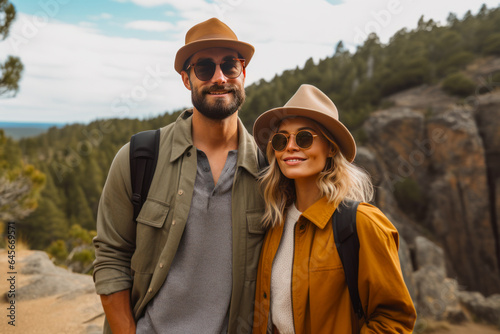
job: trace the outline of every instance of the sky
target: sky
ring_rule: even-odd
[[[444,25],[450,12],[461,18],[469,10],[475,15],[484,3],[489,8],[499,7],[500,1],[412,0],[177,0],[11,0],[17,11],[17,17],[7,38],[0,42],[0,63],[4,62],[8,55],[20,57],[25,67],[18,94],[11,98],[0,97],[0,122],[87,123],[98,119],[117,118],[146,118],[192,106],[190,93],[183,85],[179,75],[173,68],[174,57],[178,49],[184,45],[185,34],[191,26],[215,16],[230,26],[239,39],[253,45],[256,51],[247,69],[246,86],[263,79],[268,81],[285,70],[303,66],[311,56],[315,62],[333,55],[339,40],[352,52],[363,43],[369,33],[375,32],[383,43],[387,43],[393,34],[403,28],[414,29],[421,15]]]

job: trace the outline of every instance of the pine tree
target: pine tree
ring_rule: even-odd
[[[18,57],[9,56],[3,65],[0,61],[0,96],[15,96],[19,89],[18,83],[21,77],[23,70],[23,65]],[[4,40],[9,34],[10,27],[16,16],[15,7],[7,0],[0,0],[0,40]]]

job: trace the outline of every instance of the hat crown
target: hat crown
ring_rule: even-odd
[[[223,48],[235,50],[241,57],[245,59],[245,64],[248,65],[254,53],[254,47],[246,42],[239,41],[235,33],[223,22],[216,18],[211,18],[194,26],[186,32],[185,41],[185,45],[177,51],[174,62],[174,69],[180,74],[186,61],[197,52],[205,49],[214,48]]]
[[[197,41],[201,40],[216,39],[225,39],[238,40],[236,34],[223,22],[216,18],[212,18],[208,20],[198,24],[194,26],[186,33],[185,42],[186,44]]]
[[[314,86],[307,84],[303,84],[284,106],[286,108],[297,108],[312,109],[334,118],[337,120],[339,119],[338,115],[338,111],[335,105],[331,99],[325,94],[320,90]]]

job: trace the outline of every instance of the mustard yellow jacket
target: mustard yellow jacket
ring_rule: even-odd
[[[294,254],[292,276],[292,304],[295,332],[299,334],[304,333],[333,333],[337,334],[350,333],[411,333],[416,319],[416,312],[402,275],[398,255],[399,238],[397,230],[379,209],[367,203],[360,203],[357,213],[357,230],[360,243],[358,284],[360,297],[367,319],[358,321],[352,307],[341,261],[336,248],[332,230],[331,219],[336,207],[322,198],[305,211],[299,218],[294,231]],[[279,246],[283,230],[283,225],[267,231],[258,267],[253,333],[266,333],[270,321],[271,275],[273,261]]]

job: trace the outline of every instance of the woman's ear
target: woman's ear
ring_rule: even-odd
[[[333,157],[337,154],[338,150],[339,149],[335,146],[331,145],[330,148],[330,150],[328,154],[328,157]]]

